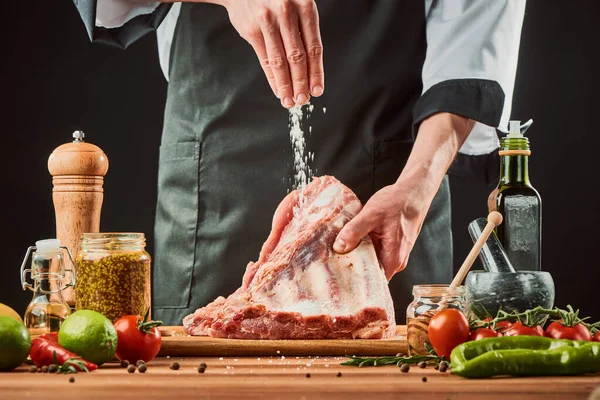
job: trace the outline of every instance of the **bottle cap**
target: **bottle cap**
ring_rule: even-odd
[[[51,259],[53,255],[61,251],[60,247],[61,243],[59,239],[51,238],[53,239],[49,239],[39,240],[35,242],[36,250],[37,255],[45,255],[50,256]]]
[[[522,125],[520,120],[513,120],[509,121],[509,131],[506,137],[509,138],[523,138],[525,133],[534,121],[530,119]]]

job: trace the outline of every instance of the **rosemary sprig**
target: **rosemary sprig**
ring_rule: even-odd
[[[68,359],[61,365],[58,361],[56,351],[53,351],[53,357],[55,364],[57,368],[57,373],[61,373],[65,374],[76,373],[79,371],[90,372],[86,365],[85,361],[79,358],[72,357]]]
[[[349,360],[343,362],[339,365],[350,366],[359,366],[357,367],[372,366],[397,365],[404,364],[417,364],[422,361],[429,362],[439,362],[443,359],[441,357],[430,355],[416,355],[412,356],[398,356],[376,357],[368,357],[364,358],[355,356],[349,356]]]
[[[430,363],[438,363],[447,359],[443,356],[439,358],[432,346],[425,342],[424,345],[429,354],[427,355],[399,356],[368,357],[348,356],[349,360],[343,362],[339,365],[350,366],[356,366],[360,367],[367,366],[374,366],[395,365],[399,366],[402,364],[417,364],[423,361]]]

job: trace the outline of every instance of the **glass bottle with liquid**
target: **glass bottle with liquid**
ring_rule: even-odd
[[[38,335],[51,332],[58,332],[61,324],[71,313],[71,309],[63,298],[62,291],[66,288],[75,285],[74,263],[68,248],[61,245],[58,239],[38,240],[34,246],[30,246],[27,251],[21,267],[21,282],[23,290],[29,289],[33,291],[33,297],[25,312],[24,322],[31,335]],[[26,270],[26,265],[30,254],[32,259],[31,268]],[[71,268],[65,268],[65,251]],[[33,285],[27,282],[27,272],[33,281]],[[66,273],[69,273],[70,278],[67,282]]]
[[[498,185],[490,195],[488,202],[489,211],[495,210],[503,214],[503,223],[496,228],[496,233],[510,260],[516,270],[526,270],[537,271],[541,270],[541,238],[542,208],[541,197],[530,181],[528,163],[531,152],[529,139],[522,134],[532,124],[531,120],[522,126],[519,121],[509,121],[509,133],[501,139],[499,154],[501,159],[500,168],[500,179]]]

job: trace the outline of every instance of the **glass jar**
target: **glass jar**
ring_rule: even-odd
[[[451,287],[445,284],[432,284],[430,285],[417,285],[413,286],[413,301],[407,306],[407,333],[408,351],[409,355],[428,354],[424,344],[430,345],[428,337],[428,326],[430,321],[434,314],[442,308],[457,308],[466,313],[465,286]]]
[[[76,257],[77,277],[76,293],[76,310],[86,309],[100,312],[113,322],[125,315],[143,315],[151,307],[151,285],[150,281],[151,267],[151,258],[145,249],[146,240],[143,233],[84,233],[82,237],[81,250]]]

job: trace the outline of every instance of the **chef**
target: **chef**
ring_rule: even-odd
[[[505,130],[510,114],[526,0],[206,0],[172,3],[137,0],[75,0],[91,41],[127,48],[144,35],[157,30],[160,64],[169,83],[159,158],[153,280],[153,316],[169,325],[180,325],[183,317],[221,295],[227,296],[239,286],[247,261],[256,260],[263,241],[267,238],[275,208],[292,187],[293,151],[289,136],[289,107],[303,105],[305,135],[308,149],[314,154],[314,175],[333,175],[353,190],[365,205],[360,213],[341,230],[333,247],[339,253],[349,252],[364,235],[371,234],[393,295],[398,323],[403,323],[413,284],[450,283],[452,276],[452,244],[448,172],[492,182],[499,166],[494,158],[498,144],[498,130]]]

